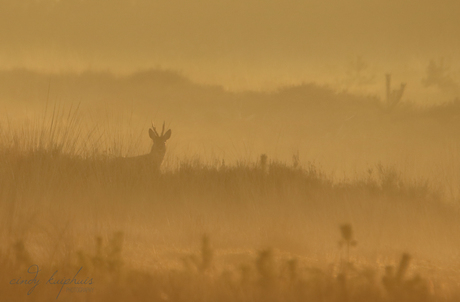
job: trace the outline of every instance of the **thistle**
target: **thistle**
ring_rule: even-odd
[[[347,255],[347,265],[349,262],[349,255],[350,247],[354,247],[357,245],[357,241],[353,239],[353,233],[351,224],[342,224],[340,227],[341,234],[342,238],[343,239],[339,241],[339,247],[341,248],[346,245]]]

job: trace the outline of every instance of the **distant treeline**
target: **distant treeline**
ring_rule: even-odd
[[[272,109],[293,110],[305,109],[316,110],[320,109],[335,110],[343,110],[349,107],[361,107],[368,110],[385,109],[385,101],[376,95],[358,95],[344,91],[339,91],[329,86],[312,83],[304,83],[296,85],[285,86],[270,92],[252,91],[236,92],[226,91],[222,86],[212,85],[206,85],[195,83],[179,72],[161,69],[150,69],[127,75],[116,75],[110,72],[96,72],[88,71],[80,73],[43,73],[22,69],[0,71],[0,101],[7,101],[12,100],[32,104],[43,103],[48,100],[69,103],[76,101],[80,102],[109,101],[114,104],[125,105],[148,103],[162,106],[167,105],[189,105],[194,107],[204,105],[219,108],[237,104],[237,108],[248,113],[254,111],[261,112]],[[447,104],[431,106],[422,110],[416,106],[402,102],[400,108],[427,113],[441,111],[447,113],[460,112],[460,99],[456,98]]]

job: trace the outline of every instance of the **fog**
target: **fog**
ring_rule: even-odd
[[[217,84],[233,89],[270,89],[274,85],[299,83],[305,81],[339,81],[351,62],[360,56],[370,65],[368,72],[379,76],[386,72],[398,72],[406,77],[416,72],[424,72],[429,60],[443,58],[450,60],[457,75],[459,71],[458,62],[460,21],[457,16],[460,6],[456,1],[387,1],[383,2],[330,0],[324,1],[146,1],[92,1],[72,0],[60,1],[48,0],[8,1],[0,1],[1,27],[0,68],[28,68],[44,71],[67,71],[104,70],[120,73],[127,73],[159,66],[180,71],[198,82]]]
[[[39,302],[61,297],[63,301],[125,301],[134,295],[138,301],[419,301],[458,301],[460,193],[460,37],[459,1],[318,1],[100,0],[0,0],[0,268],[0,300],[21,301],[30,293]],[[85,281],[72,283],[68,277],[79,275]],[[56,276],[57,283],[46,282],[49,276]]]

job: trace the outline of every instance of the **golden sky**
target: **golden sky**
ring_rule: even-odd
[[[204,73],[217,75],[225,73],[249,77],[271,71],[295,75],[297,68],[324,70],[339,62],[345,62],[356,56],[363,56],[370,62],[377,62],[381,65],[421,60],[425,66],[429,59],[442,57],[455,58],[460,51],[460,2],[449,0],[372,1],[368,0],[324,0],[320,1],[304,0],[194,0],[0,0],[0,69],[20,67],[44,70],[71,70],[102,69],[117,72],[127,72],[160,66],[197,74]]]

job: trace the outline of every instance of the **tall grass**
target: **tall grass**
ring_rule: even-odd
[[[119,166],[113,159],[119,155],[119,150],[102,147],[117,145],[101,141],[99,129],[85,130],[74,110],[66,114],[55,108],[49,119],[16,128],[7,125],[1,127],[0,172],[0,238],[2,242],[0,253],[0,297],[9,301],[49,301],[57,296],[64,301],[139,301],[383,301],[456,301],[459,289],[450,281],[453,274],[446,267],[455,268],[459,261],[456,254],[459,214],[456,209],[441,202],[443,196],[426,182],[404,182],[397,169],[376,165],[366,176],[336,183],[313,164],[302,165],[295,155],[292,163],[282,163],[262,154],[257,161],[231,164],[181,160],[160,173],[139,167]],[[41,282],[28,297],[29,285],[10,285],[12,279],[31,279],[33,274],[26,271],[35,265],[40,267]],[[44,284],[56,270],[60,280],[71,278],[81,269],[78,280],[93,279],[94,283],[74,285]],[[346,263],[337,243],[341,240],[347,248]],[[88,293],[75,293],[65,288],[94,289]],[[342,224],[341,239],[337,227]],[[417,278],[417,270],[426,275]],[[359,245],[351,249],[357,238]],[[393,263],[403,255],[399,264]],[[201,238],[201,247],[195,245]],[[434,264],[423,265],[428,260]]]

